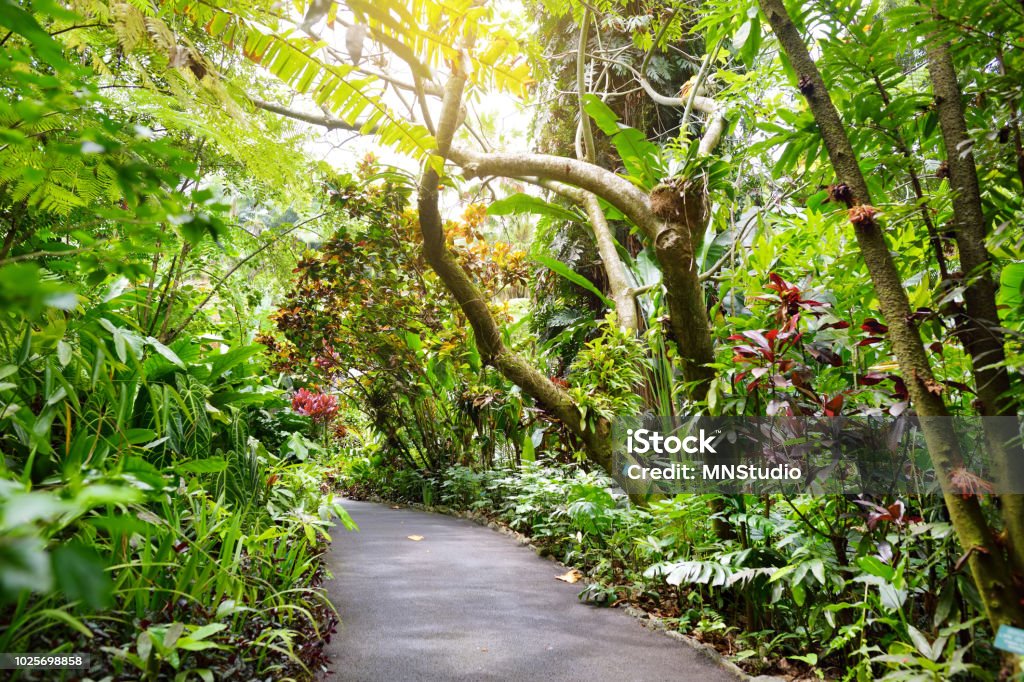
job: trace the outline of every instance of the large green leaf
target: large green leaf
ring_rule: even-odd
[[[16,598],[22,591],[33,590],[44,592],[50,590],[52,585],[52,572],[42,539],[35,537],[16,537],[0,538],[0,560],[4,569],[0,572],[0,596],[9,599]]]
[[[1019,314],[1024,304],[1024,263],[1010,263],[1002,267],[1000,278],[1000,286],[997,297],[997,304],[1008,307],[1013,314]]]
[[[113,584],[106,570],[106,566],[93,549],[82,544],[70,544],[57,547],[51,555],[53,573],[56,578],[58,587],[70,601],[80,601],[93,609],[101,609],[110,605],[113,593]]]
[[[49,65],[63,69],[69,66],[63,55],[61,47],[38,23],[30,13],[21,8],[11,0],[0,0],[0,26],[24,37],[32,46],[38,55],[44,59]],[[50,11],[62,9],[48,1],[36,3],[37,9]],[[65,19],[68,13],[63,12]]]
[[[553,258],[546,256],[540,255],[535,257],[535,261],[551,270],[560,276],[588,291],[597,296],[604,304],[610,308],[614,308],[614,303],[608,298],[589,280],[573,270],[563,263]]]
[[[652,189],[663,175],[660,147],[648,140],[641,131],[622,125],[613,111],[594,94],[584,96],[584,110],[610,139],[618,152],[628,173],[634,181],[647,189]]]
[[[246,362],[248,359],[257,355],[264,351],[264,347],[260,345],[249,345],[234,348],[225,353],[213,357],[210,362],[211,370],[209,377],[206,380],[211,383],[226,373]]]
[[[505,215],[523,213],[531,213],[551,217],[556,219],[582,223],[582,217],[575,212],[544,200],[539,197],[518,193],[492,203],[487,210],[488,215]]]
[[[185,462],[174,467],[174,471],[178,473],[193,473],[198,474],[222,472],[228,468],[228,462],[222,457],[206,457]]]

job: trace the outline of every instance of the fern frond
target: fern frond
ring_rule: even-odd
[[[299,92],[310,95],[319,105],[325,106],[335,115],[353,125],[361,125],[366,133],[375,129],[383,143],[418,159],[425,159],[436,145],[433,136],[422,126],[411,123],[395,113],[381,101],[379,89],[373,78],[354,78],[351,67],[327,63],[318,56],[325,45],[294,32],[279,32],[274,27],[262,24],[253,17],[240,15],[241,8],[228,9],[178,0],[167,0],[162,5],[179,16],[185,17],[229,47],[240,47],[244,56]]]

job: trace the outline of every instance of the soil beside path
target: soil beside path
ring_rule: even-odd
[[[702,682],[736,682],[736,677],[704,656],[658,632],[651,631],[621,611],[587,605],[576,598],[580,588],[554,579],[562,566],[541,558],[509,537],[465,519],[365,502],[346,501],[344,505],[360,528],[359,532],[336,531],[328,563],[335,578],[326,588],[343,621],[328,647],[332,662],[329,679],[362,682],[394,682],[468,680],[523,680],[609,682],[698,680]]]

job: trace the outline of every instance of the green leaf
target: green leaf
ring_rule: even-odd
[[[27,492],[18,492],[9,496],[4,502],[2,521],[0,529],[7,531],[39,522],[48,523],[70,510],[70,504],[52,492],[41,490]]]
[[[72,291],[62,291],[50,295],[45,298],[44,304],[50,307],[65,311],[73,311],[78,305],[78,296]]]
[[[912,625],[907,626],[909,636],[914,645],[921,654],[927,658],[931,659],[931,643],[923,633]]]
[[[32,590],[45,593],[52,588],[52,573],[49,560],[43,542],[37,537],[12,538],[0,539],[0,577],[0,595],[13,599],[25,590]]]
[[[174,647],[181,637],[184,632],[185,626],[182,622],[174,622],[165,630],[162,642],[163,646],[169,649]]]
[[[794,564],[790,564],[780,568],[776,572],[771,575],[768,582],[773,583],[781,579],[790,573],[792,573],[798,566]]]
[[[299,461],[306,461],[312,444],[299,432],[292,432],[285,443],[285,451],[290,454],[294,455]]]
[[[76,618],[64,611],[56,609],[44,609],[39,612],[39,616],[61,621],[75,630],[88,638],[93,638],[94,634],[86,625]]]
[[[797,606],[803,606],[806,600],[806,588],[801,584],[797,583],[791,585],[791,590],[793,597],[793,599]]]
[[[112,603],[113,584],[106,570],[106,566],[93,549],[81,544],[65,544],[57,547],[52,553],[52,571],[56,578],[57,585],[69,601],[81,601],[90,608],[96,610],[108,607]]]
[[[31,356],[32,342],[32,325],[26,325],[22,338],[18,358],[18,365],[25,365]]]
[[[234,368],[242,364],[252,357],[258,355],[265,350],[263,346],[255,344],[234,348],[225,353],[213,356],[210,361],[211,369],[211,373],[206,382],[211,383]]]
[[[153,429],[134,428],[132,429],[127,429],[124,433],[125,440],[130,444],[137,445],[148,443],[156,438],[156,433]]]
[[[607,135],[611,136],[619,132],[619,120],[617,115],[600,98],[593,94],[588,94],[584,96],[584,110],[598,126],[601,131]]]
[[[884,563],[876,557],[871,556],[858,557],[857,562],[861,569],[868,574],[882,578],[890,582],[894,576],[894,572],[892,568]]]
[[[0,26],[24,37],[32,46],[39,57],[52,66],[62,69],[70,66],[63,56],[61,45],[50,36],[38,23],[33,16],[11,0],[0,0]],[[48,5],[53,3],[36,3]]]
[[[1000,285],[997,296],[997,301],[999,305],[1007,307],[1015,313],[1020,313],[1024,304],[1024,263],[1010,263],[1003,266],[1000,276]]]
[[[522,453],[521,457],[523,461],[532,462],[536,460],[535,449],[531,435],[529,432],[524,432],[524,436],[522,446]]]
[[[334,513],[345,528],[350,531],[358,531],[358,526],[347,511],[339,503],[335,502],[332,507]]]
[[[72,356],[72,348],[70,344],[63,340],[57,341],[57,348],[56,346],[58,360],[62,367],[66,367],[70,363]]]
[[[604,133],[609,136],[629,174],[644,187],[648,189],[653,188],[664,173],[660,149],[640,131],[620,124],[616,115],[606,104],[593,94],[589,94],[584,97],[584,109]]]
[[[193,473],[197,474],[218,473],[226,470],[228,466],[227,461],[221,457],[210,457],[206,458],[193,460],[179,464],[174,467],[174,471],[178,473]]]
[[[589,280],[576,272],[563,263],[553,258],[542,255],[538,255],[533,259],[538,263],[546,267],[560,276],[595,295],[609,308],[614,308],[614,303],[608,298]]]
[[[518,193],[492,203],[487,210],[488,215],[504,215],[526,213],[530,213],[578,223],[582,222],[582,217],[575,212],[531,195]]]
[[[194,641],[201,641],[216,633],[226,629],[227,625],[220,623],[212,623],[200,627],[196,629],[187,636]]]
[[[824,565],[821,559],[814,559],[809,562],[811,574],[817,579],[820,584],[825,585],[825,576]]]
[[[184,369],[185,365],[175,352],[151,336],[145,339],[147,345],[149,345],[162,357],[177,367]]]

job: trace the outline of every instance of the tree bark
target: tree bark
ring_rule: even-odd
[[[687,210],[670,219],[658,216],[651,208],[648,196],[626,180],[608,170],[575,159],[539,154],[517,153],[479,153],[452,147],[447,157],[462,167],[467,177],[488,176],[523,177],[530,176],[575,186],[600,197],[621,211],[646,234],[655,247],[668,295],[671,328],[684,362],[684,377],[690,384],[690,397],[699,401],[706,395],[713,372],[707,365],[714,360],[713,345],[703,293],[694,258],[698,243],[693,235],[703,235],[707,217],[706,198],[688,193],[689,206],[700,205],[700,210]]]
[[[933,35],[927,47],[928,69],[932,82],[937,114],[946,152],[950,186],[953,192],[954,234],[966,283],[964,294],[966,317],[961,336],[964,347],[971,359],[976,390],[981,404],[979,413],[984,416],[1016,416],[1017,407],[1010,394],[1012,386],[1005,364],[1004,338],[998,314],[992,261],[986,245],[987,229],[973,149],[973,141],[968,134],[961,93],[949,45]],[[1019,445],[1012,444],[1016,439],[1015,419],[984,420],[987,440],[1003,484],[1019,491],[1024,480],[1024,452]],[[1007,494],[1001,497],[1003,520],[1011,550],[1010,555],[1016,575],[1024,582],[1024,495]]]
[[[868,187],[841,119],[832,101],[825,83],[802,38],[781,0],[759,0],[760,7],[797,75],[839,181],[852,190],[850,214],[858,244],[889,327],[889,336],[898,363],[917,411],[930,456],[943,489],[952,523],[966,552],[974,580],[983,598],[988,618],[994,627],[1024,621],[1024,615],[1005,557],[984,517],[977,497],[955,494],[951,485],[950,472],[962,464],[962,458],[946,405],[941,396],[941,386],[934,380],[926,353],[912,318],[908,299],[879,223],[874,217]]]
[[[617,249],[613,233],[597,197],[590,193],[584,193],[583,206],[589,219],[597,248],[602,260],[612,300],[614,305],[619,326],[636,333],[639,329],[636,303],[626,271]]]
[[[487,304],[486,299],[447,247],[438,201],[439,191],[439,175],[429,165],[421,176],[418,194],[419,219],[425,257],[459,304],[473,328],[478,347],[483,357],[568,427],[583,442],[589,458],[607,471],[612,472],[612,458],[610,426],[604,421],[595,429],[588,426],[568,393],[556,385],[523,359],[505,347],[500,329]],[[458,121],[458,114],[466,78],[465,73],[456,69],[446,86],[437,131],[438,153],[443,156],[448,153]]]

